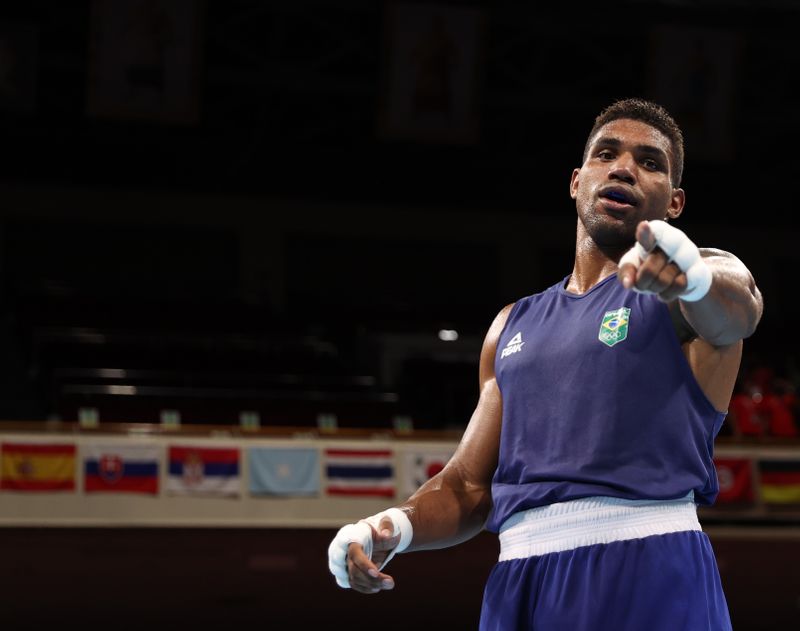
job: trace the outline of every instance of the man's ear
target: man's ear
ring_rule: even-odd
[[[575,168],[572,173],[570,183],[570,196],[572,199],[576,199],[579,180],[580,168]]]
[[[685,204],[685,194],[684,190],[680,188],[675,188],[672,193],[669,207],[667,209],[665,219],[667,221],[675,219],[681,215]]]

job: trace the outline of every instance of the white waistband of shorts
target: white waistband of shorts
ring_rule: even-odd
[[[628,500],[610,497],[591,497],[543,506],[516,513],[506,520],[500,530],[499,538],[501,549],[499,561],[524,558],[569,550],[584,546],[609,543],[683,531],[701,530],[692,493],[687,497],[674,500]]]

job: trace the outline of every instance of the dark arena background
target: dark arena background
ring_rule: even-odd
[[[397,588],[370,597],[339,589],[327,569],[327,548],[338,527],[398,503],[447,461],[477,402],[477,360],[485,331],[500,307],[556,283],[571,271],[576,217],[567,187],[596,114],[615,99],[638,95],[664,104],[685,130],[687,207],[676,224],[699,244],[734,251],[753,272],[767,305],[760,328],[745,344],[740,379],[714,453],[722,490],[716,506],[699,510],[717,556],[735,630],[800,629],[800,360],[796,314],[800,154],[800,3],[792,0],[635,0],[582,7],[571,3],[329,1],[37,0],[0,6],[0,554],[0,618],[5,629],[35,629],[67,623],[118,628],[409,629],[476,629],[483,585],[499,549],[488,532],[457,548],[399,556],[390,566]],[[386,464],[374,486],[335,485],[329,472],[342,457],[365,457]],[[198,459],[228,473],[189,490],[181,477]],[[135,482],[122,469],[133,460],[152,475]]]

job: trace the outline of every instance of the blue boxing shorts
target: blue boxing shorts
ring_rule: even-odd
[[[626,500],[607,497],[594,497],[554,504],[517,513],[505,521],[500,531],[501,558],[491,572],[485,590],[480,622],[480,631],[719,631],[731,629],[730,619],[710,541],[700,528],[693,499],[689,496],[680,500],[660,501]]]

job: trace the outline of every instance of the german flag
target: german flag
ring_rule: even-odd
[[[761,497],[765,503],[786,505],[791,504],[800,504],[800,460],[760,460],[759,464]]]
[[[0,489],[24,491],[54,491],[75,490],[75,446],[71,444],[3,443],[0,447]]]

